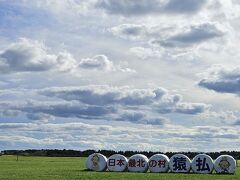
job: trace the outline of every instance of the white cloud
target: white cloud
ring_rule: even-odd
[[[48,101],[40,102],[35,101],[31,101],[18,103],[1,103],[2,109],[6,109],[6,110],[10,109],[18,111],[22,111],[22,113],[27,113],[27,117],[31,119],[40,119],[45,118],[51,119],[51,116],[69,118],[73,117],[77,118],[90,119],[95,119],[102,118],[106,115],[109,115],[116,112],[116,110],[114,107],[106,106],[88,105],[80,103],[79,103],[75,101],[68,102],[60,101],[46,102]]]
[[[181,2],[177,0],[169,0],[164,9],[165,9],[166,12],[175,13],[173,14],[184,13],[188,13],[190,14],[198,12],[206,3],[208,1],[204,0],[182,0]]]
[[[45,123],[54,121],[58,118],[63,118],[70,121],[73,118],[81,120],[95,121],[124,122],[129,122],[135,124],[140,124],[163,125],[170,123],[167,117],[162,116],[165,115],[175,113],[192,116],[203,113],[209,109],[211,105],[200,103],[184,102],[181,95],[175,94],[171,94],[166,90],[160,87],[152,89],[138,89],[127,87],[123,87],[101,86],[94,85],[90,86],[68,87],[57,87],[31,90],[18,90],[19,97],[23,95],[24,99],[10,101],[4,100],[0,102],[1,113],[3,116],[14,117],[24,116],[31,121],[40,121]],[[24,93],[28,91],[28,96]],[[38,100],[42,98],[42,102]],[[4,96],[4,90],[2,96]]]
[[[178,103],[175,111],[179,113],[193,114],[202,113],[206,111],[206,110],[210,108],[210,106],[206,104],[202,103]]]
[[[126,67],[122,67],[119,65],[114,65],[112,61],[110,61],[106,55],[97,55],[92,58],[81,59],[79,63],[73,56],[73,55],[66,51],[60,52],[57,54],[53,54],[49,53],[49,49],[41,42],[32,40],[25,38],[20,38],[18,42],[12,44],[7,48],[0,52],[0,72],[5,73],[28,72],[38,72],[47,71],[60,72],[79,71],[79,68],[89,70],[111,71],[132,72],[136,71]]]
[[[135,111],[124,111],[117,120],[122,121],[130,122],[138,124],[144,124],[155,125],[159,125],[164,126],[164,125],[169,123],[170,122],[167,118],[161,117],[157,117],[153,118],[147,117],[146,113]]]
[[[145,25],[129,24],[121,24],[121,25],[113,27],[109,30],[109,31],[113,33],[113,35],[118,36],[123,38],[136,39],[141,39],[147,36],[149,31]]]
[[[182,97],[177,94],[172,95],[168,93],[165,89],[161,88],[151,89],[132,89],[128,87],[121,87],[99,86],[92,86],[86,87],[74,87],[70,88],[70,87],[65,88],[61,87],[55,88],[49,88],[40,91],[41,94],[46,96],[53,97],[61,98],[68,101],[73,101],[73,100],[92,105],[103,106],[110,105],[133,106],[146,106],[146,105],[150,106],[158,112],[161,113],[170,113],[174,112],[186,114],[196,114],[204,112],[205,110],[209,108],[209,105],[202,103],[196,103],[182,102]]]
[[[138,57],[139,58],[143,59],[147,59],[153,57],[160,57],[162,56],[162,52],[159,50],[150,48],[138,47],[134,47],[129,49],[130,53],[132,53]]]
[[[113,63],[104,55],[98,55],[92,58],[90,58],[82,59],[79,64],[79,67],[87,69],[97,69],[111,71],[111,70],[115,70]]]
[[[84,69],[89,70],[93,70],[108,71],[106,72],[112,71],[129,72],[135,72],[135,70],[125,67],[119,66],[121,65],[116,65],[111,61],[109,59],[106,55],[97,55],[92,58],[88,58],[82,59],[81,60],[78,65],[78,67]]]
[[[35,120],[40,122],[40,121],[44,123],[48,123],[47,122],[55,120],[55,117],[51,115],[40,112],[41,113],[35,113],[31,111],[29,114],[26,114],[27,118],[32,119],[30,120]]]
[[[136,43],[142,44],[142,46],[130,47],[129,52],[142,59],[157,59],[168,61],[175,61],[193,62],[199,60],[201,60],[200,55],[200,51],[203,50],[213,51],[220,47],[224,47],[218,45],[219,43],[226,44],[229,37],[230,27],[226,27],[221,24],[213,22],[204,22],[200,23],[184,25],[169,25],[165,27],[139,24],[124,24],[115,26],[109,30],[114,35],[122,38],[131,40]]]
[[[224,67],[220,65],[216,65],[214,66],[206,71],[206,72],[201,75],[205,76],[199,81],[198,85],[207,89],[222,93],[228,93],[239,94],[240,92],[240,67],[228,68]]]
[[[96,6],[103,9],[108,13],[112,14],[116,14],[126,16],[136,16],[154,14],[164,13],[169,14],[192,14],[196,13],[205,5],[206,1],[204,0],[182,0],[181,3],[179,1],[175,0],[151,0],[153,1],[141,0],[134,1],[130,0],[123,0],[119,1],[111,0],[101,0],[97,2]]]
[[[104,105],[111,104],[134,105],[141,105],[150,104],[162,98],[162,97],[166,92],[167,91],[162,88],[152,89],[137,89],[126,87],[113,87],[105,85],[106,86],[99,86],[91,85],[93,86],[71,87],[65,87],[47,88],[43,90],[40,91],[41,94],[51,97],[56,97],[64,99],[69,101],[74,100],[76,100],[87,104]]]
[[[237,115],[232,111],[217,111],[219,112],[213,111],[207,111],[199,115],[201,119],[208,119],[212,120],[216,122],[216,121],[220,121],[221,123],[231,125],[235,123],[238,119]]]
[[[43,43],[24,38],[20,38],[18,42],[14,43],[0,53],[0,70],[2,73],[25,72],[31,72],[48,71],[52,70],[57,71],[68,71],[76,67],[76,60],[72,56],[72,55],[67,52],[61,52],[57,55],[49,53],[47,47]]]
[[[159,128],[159,126],[142,125],[138,124],[133,126],[124,126],[105,125],[87,124],[79,122],[73,123],[62,123],[58,124],[52,123],[43,124],[27,123],[0,123],[0,142],[4,144],[6,149],[18,145],[36,148],[43,147],[49,148],[50,147],[58,147],[63,145],[68,148],[73,148],[81,144],[80,149],[92,148],[97,149],[130,150],[140,150],[156,151],[159,147],[161,151],[188,151],[190,146],[193,151],[203,151],[207,152],[212,151],[229,150],[236,150],[239,146],[239,129],[231,126],[220,127],[204,126],[199,126],[188,128],[181,126],[170,126]],[[232,142],[236,143],[232,146],[225,146],[228,145]],[[41,137],[37,137],[36,134],[41,134]],[[189,148],[183,148],[187,146]]]
[[[160,40],[156,39],[151,41],[151,44],[156,45],[167,47],[181,47],[190,46],[196,44],[202,43],[215,38],[222,37],[224,34],[225,33],[221,30],[217,28],[215,24],[208,23],[204,23],[206,24],[193,25],[188,28],[182,30],[182,32],[179,32],[176,34],[171,35],[165,39]]]
[[[109,33],[110,32],[115,36],[120,37],[126,39],[134,40],[138,41],[139,40],[148,42],[150,39],[157,38],[163,38],[174,32],[178,31],[182,28],[177,26],[173,27],[173,26],[169,24],[161,25],[163,26],[158,25],[140,24],[131,23],[133,24],[127,23],[129,24],[121,24],[113,27],[109,29]]]

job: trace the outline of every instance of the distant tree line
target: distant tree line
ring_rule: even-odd
[[[175,154],[180,153],[187,155],[191,159],[198,154],[203,153],[201,152],[168,152],[164,153],[162,152],[142,151],[123,151],[103,150],[86,150],[82,151],[74,150],[70,150],[62,149],[64,150],[54,149],[43,149],[39,150],[35,149],[29,149],[27,150],[6,150],[2,151],[2,154],[8,155],[12,155],[33,156],[39,156],[60,157],[86,157],[93,153],[100,153],[108,157],[114,154],[121,154],[127,157],[129,157],[135,154],[143,154],[147,156],[149,158],[153,155],[157,153],[166,154],[169,158]],[[213,152],[205,153],[209,155],[214,159],[215,159],[219,156],[225,154],[233,156],[236,159],[240,159],[240,152],[236,151],[223,151],[219,152]]]

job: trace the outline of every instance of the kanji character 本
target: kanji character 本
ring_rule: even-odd
[[[118,161],[117,159],[117,164],[116,165],[120,166],[120,167],[124,165],[124,160],[120,159]]]
[[[145,167],[146,163],[145,165],[145,160],[141,159],[140,158],[137,162],[136,166],[139,167]]]
[[[186,158],[180,157],[181,158],[175,157],[174,156],[173,164],[174,162],[173,167],[174,167],[173,170],[186,170]]]
[[[115,166],[115,159],[109,159],[108,164],[110,166]]]
[[[207,171],[205,170],[210,171],[210,168],[208,163],[206,163],[206,158],[203,158],[203,161],[200,157],[195,161],[197,162],[196,166],[198,167],[197,170],[198,171]]]
[[[157,161],[155,160],[150,160],[149,162],[149,166],[152,167],[156,167],[157,165]]]
[[[159,160],[158,162],[158,166],[161,167],[163,167],[164,169],[166,162],[166,160],[161,160],[163,161]]]
[[[136,167],[136,160],[134,159],[130,159],[128,162],[128,166],[131,167]]]

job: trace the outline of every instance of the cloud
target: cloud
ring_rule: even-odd
[[[110,29],[110,31],[113,35],[124,38],[135,39],[139,39],[144,37],[147,36],[149,30],[148,30],[146,26],[142,25],[132,24],[122,24],[117,26],[116,26]]]
[[[97,2],[96,6],[105,10],[106,10],[107,13],[114,14],[118,14],[126,16],[131,15],[142,15],[155,13],[159,11],[160,7],[162,4],[159,0],[154,0],[150,1],[144,0],[133,1],[129,0],[116,1],[112,0],[101,0]]]
[[[232,111],[217,111],[219,112],[213,111],[207,111],[205,112],[200,115],[201,119],[218,120],[220,120],[221,123],[231,125],[238,120],[238,118],[236,114]]]
[[[92,58],[81,59],[79,63],[69,52],[64,51],[57,54],[50,54],[48,48],[41,42],[32,40],[25,38],[20,38],[18,42],[12,44],[4,50],[0,52],[0,72],[3,73],[26,72],[35,72],[50,71],[59,72],[74,71],[78,71],[81,69],[89,70],[110,71],[132,72],[136,72],[130,68],[114,65],[112,61],[110,61],[106,55],[97,55]]]
[[[134,48],[130,48],[129,52],[135,55],[139,58],[144,59],[148,59],[154,57],[158,57],[158,58],[162,56],[162,52],[158,50],[150,48],[138,47],[132,47]]]
[[[205,112],[206,110],[210,108],[210,106],[206,104],[202,103],[178,103],[176,107],[175,112],[179,113],[188,114],[196,114]]]
[[[220,65],[215,65],[204,73],[201,74],[204,76],[198,83],[199,86],[206,88],[210,90],[213,90],[220,93],[228,93],[239,94],[240,92],[240,67],[228,68],[225,67]]]
[[[239,120],[237,121],[232,125],[240,126],[240,120]]]
[[[180,32],[174,35],[169,35],[171,36],[165,39],[159,39],[161,40],[156,39],[152,40],[151,43],[153,45],[161,46],[170,48],[173,47],[183,47],[190,46],[196,44],[202,43],[215,38],[222,37],[224,34],[225,33],[214,24],[209,23],[205,23],[203,24],[195,25],[191,26],[188,28],[186,28]]]
[[[206,1],[204,0],[183,0],[180,2],[177,0],[150,0],[152,1],[144,0],[123,0],[119,1],[111,0],[101,0],[96,3],[96,7],[104,9],[107,13],[112,14],[114,14],[126,16],[136,16],[154,14],[164,14],[162,13],[171,14],[191,14],[196,13],[205,5]]]
[[[131,126],[114,125],[88,124],[77,122],[72,122],[68,123],[47,123],[43,124],[31,123],[0,123],[0,148],[3,149],[8,149],[17,145],[21,147],[31,147],[35,148],[48,147],[56,147],[60,148],[64,147],[70,149],[78,146],[82,149],[89,149],[87,148],[100,149],[127,150],[139,150],[139,148],[149,151],[160,148],[164,148],[163,151],[187,151],[183,147],[191,145],[191,149],[201,151],[218,151],[227,146],[231,150],[239,147],[239,128],[230,126],[221,127],[205,126],[199,126],[189,127],[165,125],[168,127],[158,126],[152,126],[145,124],[135,124]],[[232,147],[230,143],[234,143]]]
[[[98,55],[91,58],[82,59],[79,64],[79,67],[87,69],[97,69],[106,70],[108,71],[113,70],[115,69],[112,62],[104,55]]]
[[[114,107],[102,106],[90,106],[86,105],[76,102],[60,102],[56,103],[29,103],[17,109],[28,113],[40,113],[47,114],[58,117],[64,117],[68,118],[70,117],[83,118],[90,119],[95,118],[97,119],[105,115],[110,114],[116,112],[115,108]]]
[[[41,121],[46,123],[46,122],[55,120],[55,117],[51,115],[40,112],[41,113],[35,113],[31,112],[31,113],[26,114],[27,118],[31,119],[32,120]]]
[[[132,89],[128,87],[122,87],[100,86],[84,86],[80,87],[73,87],[63,88],[65,87],[47,88],[42,90],[38,93],[50,97],[55,97],[63,99],[69,101],[78,101],[90,105],[102,106],[111,105],[119,105],[124,107],[127,106],[151,106],[156,112],[163,113],[171,113],[173,112],[187,114],[196,114],[201,113],[208,109],[209,109],[209,105],[202,103],[194,103],[182,102],[182,96],[175,94],[176,95],[171,95],[164,89],[160,87],[155,89]]]
[[[165,117],[159,116],[159,114],[163,114],[178,113],[188,115],[195,115],[209,110],[209,105],[202,103],[198,103],[184,102],[181,95],[175,94],[171,94],[165,89],[160,87],[149,89],[137,89],[124,86],[116,87],[105,85],[93,85],[89,86],[69,87],[55,87],[31,90],[27,90],[28,94],[28,99],[26,96],[26,100],[19,99],[16,96],[14,101],[1,101],[0,106],[2,116],[15,117],[13,118],[25,116],[29,121],[36,121],[45,123],[57,120],[59,118],[63,118],[66,120],[71,120],[71,118],[82,120],[92,120],[118,122],[129,122],[134,124],[165,125],[170,121]],[[10,90],[13,92],[18,92],[18,96],[24,96],[27,91],[19,89],[18,91]],[[8,91],[2,91],[3,96]],[[44,99],[41,101],[38,99]]]
[[[88,105],[80,103],[75,101],[67,102],[62,101],[60,102],[47,102],[41,103],[34,101],[26,103],[8,103],[0,104],[3,112],[8,111],[5,109],[11,109],[20,112],[17,114],[11,114],[11,116],[16,116],[25,114],[28,119],[33,120],[37,122],[47,123],[52,121],[58,118],[69,118],[67,119],[75,118],[91,120],[92,119],[102,121],[100,120],[111,121],[117,121],[128,122],[136,124],[162,125],[163,125],[169,122],[166,118],[162,117],[152,118],[147,117],[146,113],[142,113],[145,111],[140,111],[140,109],[137,109],[134,111],[125,110],[124,108],[115,106],[105,105],[98,106],[94,105]],[[5,113],[2,115],[5,116]],[[4,110],[3,105],[5,108]]]
[[[127,121],[136,122],[137,122],[145,118],[146,115],[144,113],[138,112],[127,112],[123,114],[122,113],[120,120],[126,121],[125,120]]]
[[[133,111],[125,111],[127,112],[123,112],[125,113],[121,115],[120,116],[117,120],[121,121],[125,121],[141,124],[158,125],[164,125],[170,121],[166,118],[162,117],[152,118],[148,118],[145,113],[141,112]]]
[[[180,0],[182,1],[176,0],[169,0],[165,7],[164,8],[166,12],[177,14],[190,14],[198,12],[206,3],[206,0]]]
[[[129,72],[135,72],[135,70],[129,68],[118,66],[120,65],[116,65],[105,55],[97,55],[92,58],[89,58],[81,59],[78,65],[79,68],[87,70],[91,70],[108,71],[106,72],[112,71]]]
[[[115,36],[131,40],[137,42],[141,42],[144,47],[134,47],[130,49],[130,52],[136,54],[141,58],[158,57],[166,59],[181,59],[181,55],[185,57],[182,59],[192,59],[191,54],[196,54],[198,48],[202,44],[206,45],[204,47],[209,46],[216,47],[217,43],[224,41],[226,36],[230,30],[224,26],[218,23],[210,22],[206,22],[192,25],[180,25],[168,26],[164,27],[158,26],[153,26],[141,24],[123,24],[110,28],[109,31]],[[192,53],[189,49],[188,52],[183,50],[192,48]],[[210,45],[205,42],[213,42]]]
[[[80,101],[80,102],[92,105],[106,105],[117,104],[134,106],[135,105],[144,105],[153,103],[155,101],[159,100],[166,92],[167,91],[162,88],[158,88],[153,90],[149,89],[133,89],[126,87],[121,87],[101,86],[97,86],[93,85],[93,86],[68,87],[64,87],[48,88],[45,89],[40,91],[40,94],[45,95],[51,97],[56,97],[61,98],[68,101],[75,100]]]
[[[0,52],[0,72],[4,73],[23,72],[35,72],[55,70],[56,71],[68,71],[76,67],[76,60],[72,56],[72,55],[67,52],[61,52],[57,55],[48,53],[47,47],[42,43],[25,38],[21,38],[18,42],[14,43],[4,50]]]
[[[114,107],[108,106],[104,106],[88,105],[84,104],[74,101],[69,102],[63,101],[58,101],[46,102],[48,101],[41,102],[30,100],[32,101],[24,102],[1,102],[0,105],[3,115],[5,111],[9,111],[9,110],[18,112],[18,114],[10,114],[13,116],[17,116],[19,115],[19,111],[23,113],[20,114],[26,113],[27,117],[32,120],[40,120],[42,121],[51,120],[55,117],[72,118],[95,119],[103,118],[105,115],[109,115],[113,113],[116,113],[116,109]]]
[[[189,114],[193,114],[191,115],[202,113],[208,110],[211,106],[207,104],[203,103],[199,103],[183,102],[182,100],[182,96],[180,95],[170,95],[163,97],[163,98],[160,103],[156,104],[155,105],[154,107],[156,111],[163,114],[170,113],[176,113]]]

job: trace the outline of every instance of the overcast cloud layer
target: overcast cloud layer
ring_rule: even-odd
[[[0,150],[8,149],[51,148],[132,150],[173,151],[207,151],[240,150],[240,138],[239,134],[240,118],[240,73],[239,60],[240,56],[238,48],[240,33],[240,4],[233,0],[151,0],[90,0],[86,1],[52,0],[32,1],[28,0],[12,1],[2,0],[0,4],[0,140]]]

